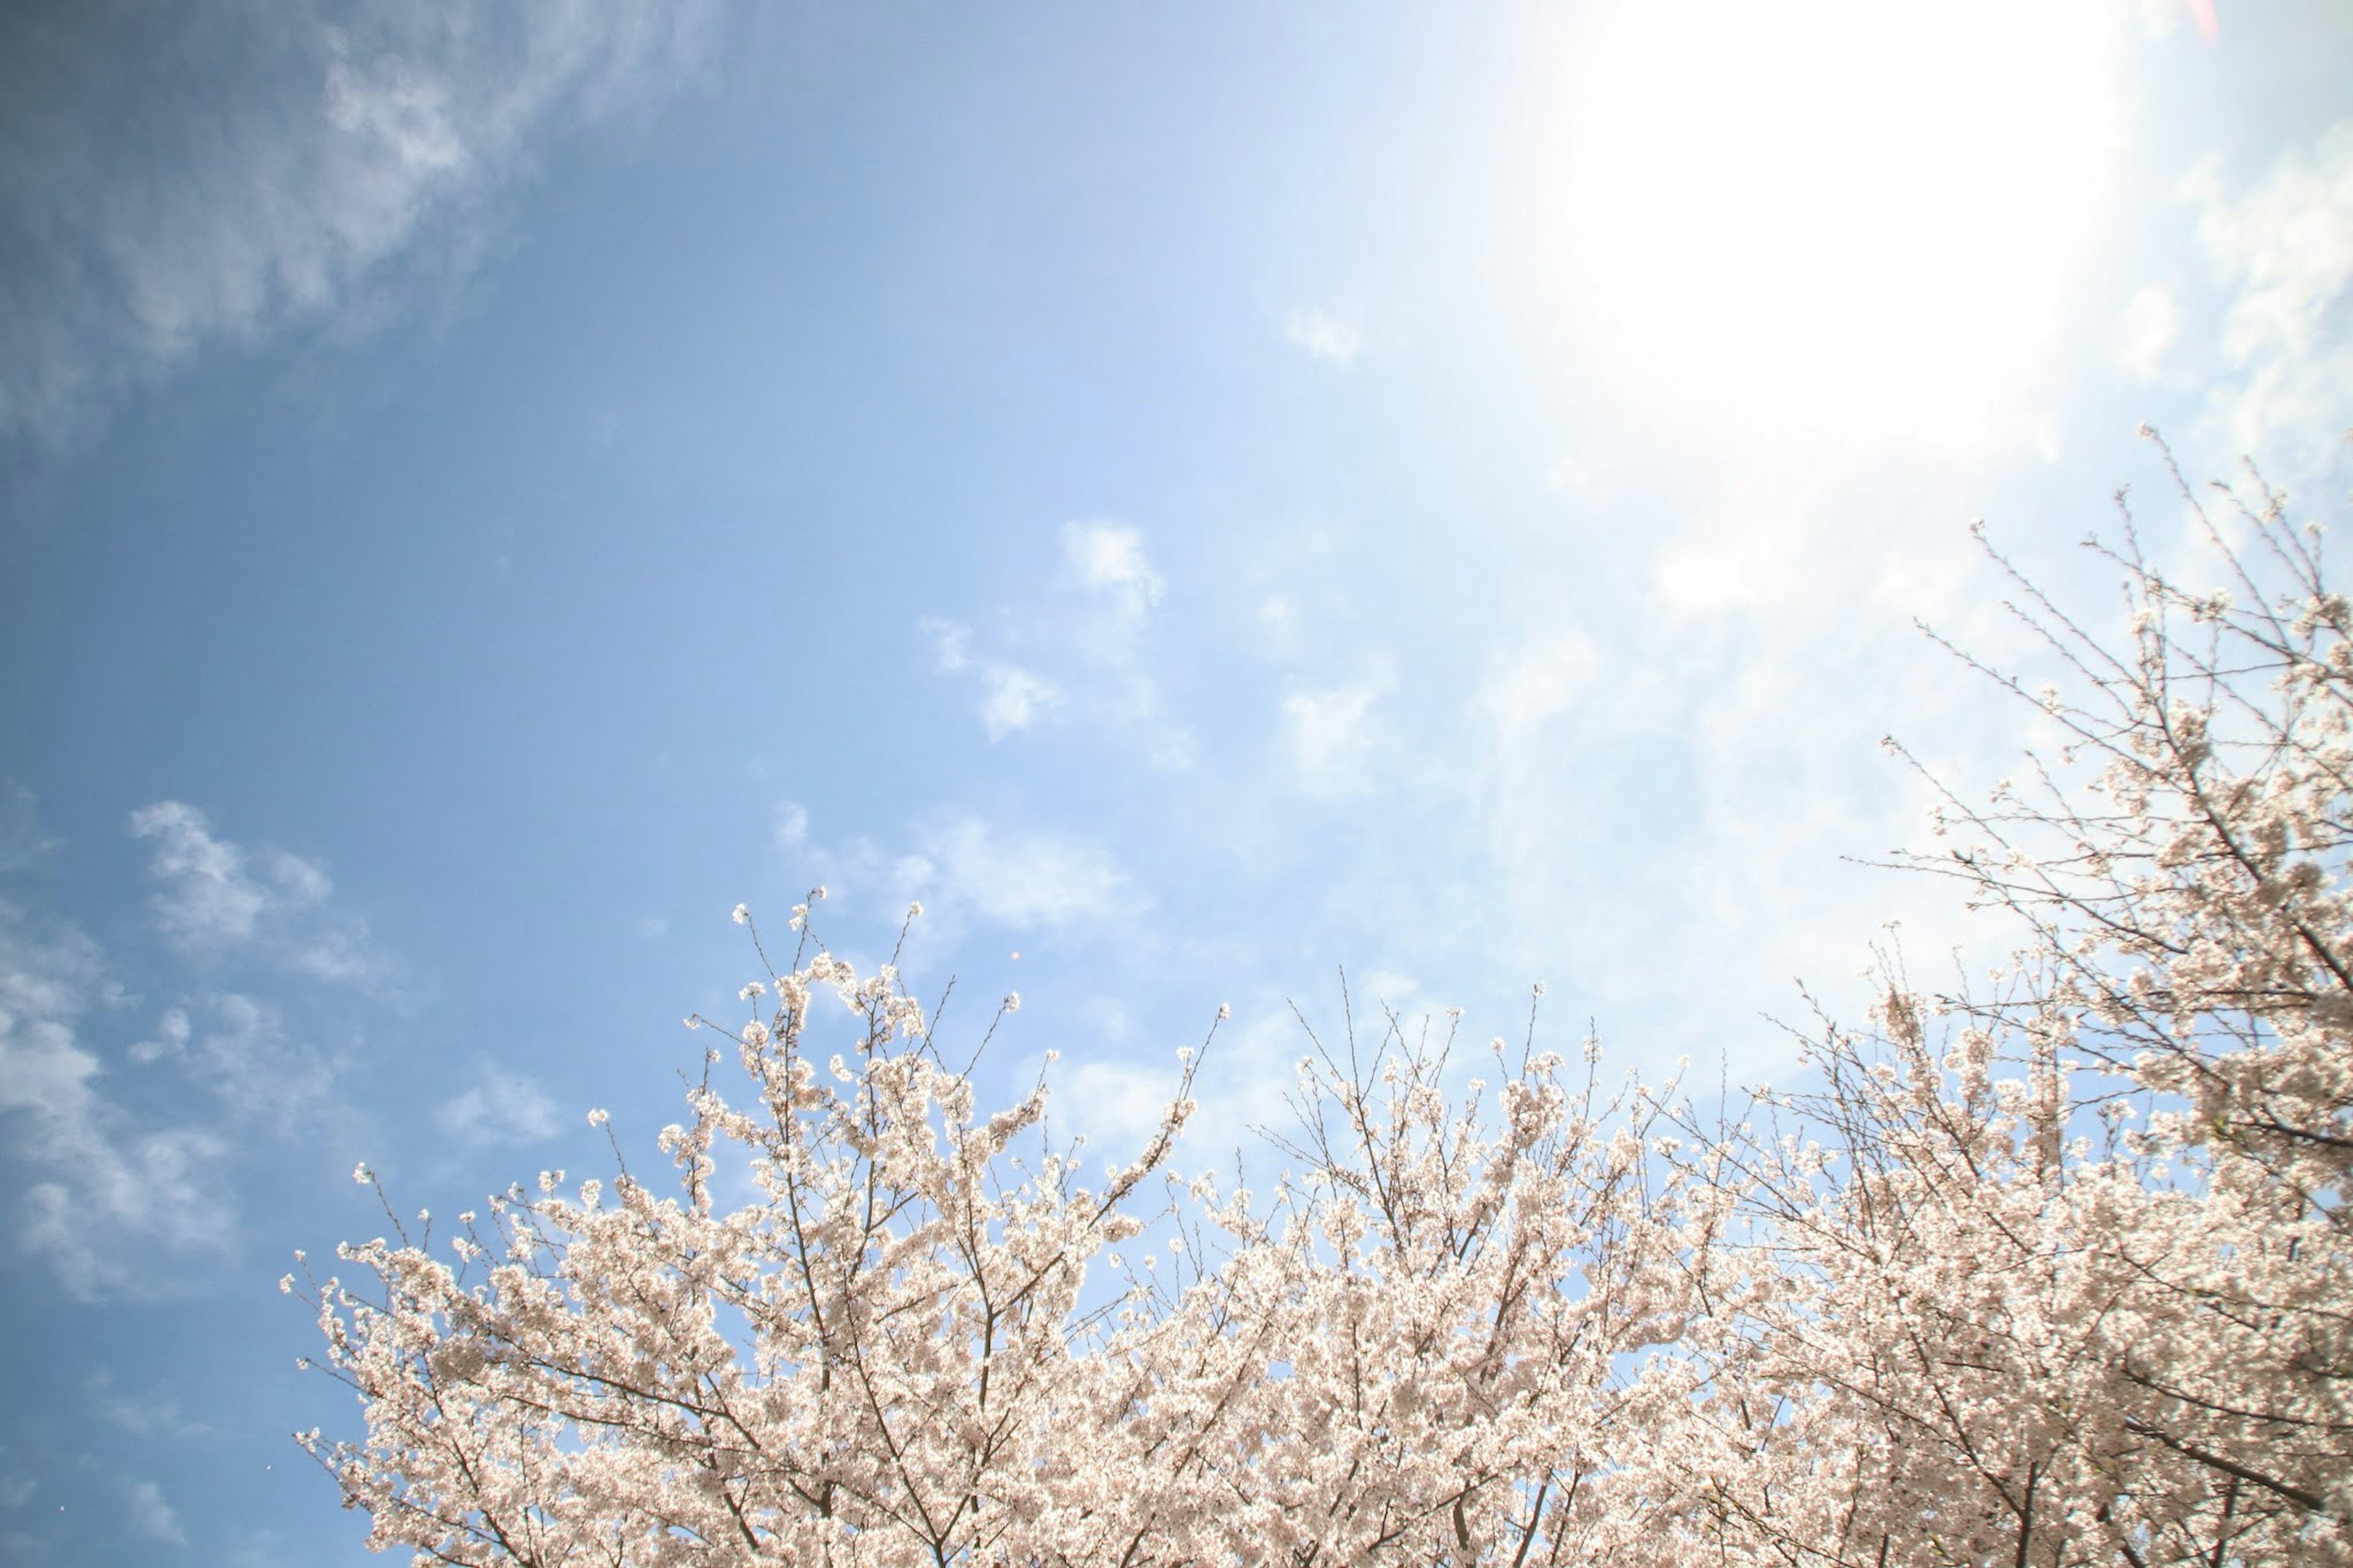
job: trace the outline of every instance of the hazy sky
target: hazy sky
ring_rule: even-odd
[[[2342,520],[2353,397],[2353,20],[2341,5],[1688,4],[1563,7],[218,4],[14,5],[0,22],[0,1560],[45,1564],[360,1563],[362,1529],[285,1434],[353,1425],[348,1397],[293,1367],[316,1331],[274,1285],[291,1256],[385,1228],[350,1168],[368,1160],[405,1206],[452,1211],[546,1166],[599,1169],[588,1106],[647,1157],[698,1048],[681,1015],[732,1016],[754,965],[731,907],[783,915],[812,883],[837,949],[871,961],[922,898],[908,968],[968,1031],[1013,987],[1027,1004],[987,1071],[1009,1082],[1060,1048],[1058,1117],[1130,1138],[1220,1002],[1236,1009],[1205,1070],[1203,1163],[1265,1117],[1302,1043],[1282,1000],[1330,1019],[1345,963],[1360,1006],[1467,1007],[1476,1037],[1520,1026],[1531,981],[1549,982],[1541,1027],[1654,1071],[1683,1053],[1752,1078],[1786,1069],[1797,975],[1835,1000],[1891,915],[1915,954],[1972,937],[1944,895],[1848,862],[1917,838],[1925,790],[1878,749],[1890,731],[1970,791],[2005,772],[2026,731],[1912,623],[2030,664],[1966,531],[1969,520],[2097,618],[2114,584],[2073,547],[2130,483],[2152,549],[2177,549],[2184,516],[2137,423],[2162,427],[2194,479],[2253,452],[2312,515]]]

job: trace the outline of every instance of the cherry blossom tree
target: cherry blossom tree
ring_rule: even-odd
[[[1633,1085],[1609,1100],[1556,1056],[1494,1046],[1494,1076],[1450,1102],[1440,1085],[1452,1042],[1410,1041],[1393,1018],[1376,1047],[1318,1047],[1299,1067],[1301,1163],[1265,1200],[1166,1170],[1200,1058],[1187,1051],[1165,1121],[1141,1153],[1089,1183],[1074,1149],[1043,1142],[1046,1085],[994,1115],[977,1110],[970,1065],[951,1066],[891,966],[863,978],[809,941],[804,904],[795,960],[744,988],[769,1009],[731,1034],[751,1097],[731,1105],[705,1076],[689,1096],[691,1120],[663,1131],[680,1191],[663,1196],[628,1171],[568,1190],[562,1172],[491,1203],[435,1252],[428,1229],[342,1249],[370,1284],[311,1281],[332,1368],[365,1403],[364,1442],[304,1441],[375,1523],[371,1542],[449,1563],[1090,1563],[1575,1561],[1640,1533],[1665,1500],[1629,1489],[1627,1455],[1658,1444],[1691,1398],[1688,1360],[1640,1353],[1676,1340],[1693,1292],[1683,1262],[1725,1203],[1651,1167],[1642,1135],[1664,1101]],[[846,1050],[818,1059],[827,1018],[847,1030]]]
[[[2129,626],[2115,650],[2010,567],[2014,611],[2063,667],[2044,691],[1985,669],[2029,706],[2029,780],[1978,804],[1946,789],[1931,849],[1900,858],[2008,923],[2016,952],[1986,979],[1918,982],[1891,942],[1870,1019],[1852,1028],[1817,1010],[1803,1089],[1696,1110],[1675,1084],[1606,1086],[1594,1046],[1568,1059],[1524,1040],[1461,1053],[1453,1022],[1311,1030],[1265,1191],[1175,1169],[1200,1053],[1182,1050],[1165,1117],[1141,1151],[1089,1176],[1080,1143],[1049,1135],[1050,1077],[993,1113],[892,964],[862,976],[816,942],[800,905],[789,962],[760,960],[748,1017],[706,1057],[659,1184],[632,1174],[615,1138],[610,1181],[545,1173],[436,1241],[429,1220],[340,1252],[349,1275],[286,1280],[316,1306],[329,1370],[360,1398],[363,1438],[303,1437],[385,1546],[458,1564],[1733,1563],[1802,1566],[2353,1563],[2353,605],[2327,587],[2318,544],[2258,479],[2191,505],[2211,583],[2167,575],[2125,521],[2102,558],[2124,575]]]
[[[1712,1498],[1695,1536],[1787,1563],[2321,1563],[2353,1562],[2353,958],[2345,847],[2353,837],[2353,657],[2348,602],[2325,585],[2316,531],[2291,527],[2284,498],[2255,478],[2207,501],[2182,486],[2217,586],[2186,587],[2151,563],[2126,512],[2119,544],[2095,547],[2125,579],[2130,636],[2114,654],[1997,554],[2018,591],[2014,612],[2063,661],[2067,684],[2035,692],[1994,675],[2031,706],[2052,741],[1981,808],[1947,791],[1936,826],[1944,844],[1903,863],[1951,879],[2023,933],[2017,958],[1987,984],[1916,990],[1891,954],[1873,1027],[1853,1033],[1821,1021],[1813,1045],[1820,1088],[1773,1105],[1799,1131],[1746,1143],[1741,1166],[1778,1289],[1729,1341],[1724,1384],[1746,1395],[1746,1424],[1716,1415]]]

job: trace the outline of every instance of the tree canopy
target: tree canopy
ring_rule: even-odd
[[[460,1564],[1758,1563],[1840,1565],[2353,1563],[2353,604],[2327,585],[2319,537],[2258,479],[2190,500],[2215,588],[2176,582],[2142,550],[2128,512],[2102,552],[2125,581],[2128,622],[2112,637],[2012,573],[2014,610],[2065,667],[2043,691],[1988,668],[2021,699],[2032,752],[2022,783],[1944,789],[1928,846],[1900,859],[2009,921],[2016,952],[1988,978],[1927,984],[1889,946],[1868,1020],[1815,1019],[1804,1086],[1721,1104],[1607,1073],[1599,1050],[1458,1042],[1452,1020],[1305,1037],[1279,1178],[1176,1176],[1198,1056],[1187,1054],[1158,1132],[1099,1177],[1043,1131],[1050,1081],[995,1110],[891,965],[858,974],[791,914],[792,952],[773,963],[746,911],[761,973],[661,1142],[674,1170],[576,1183],[554,1171],[458,1220],[342,1248],[345,1277],[288,1279],[316,1305],[329,1369],[360,1396],[364,1436],[302,1438],[387,1546]]]

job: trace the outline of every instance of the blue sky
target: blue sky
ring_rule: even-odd
[[[688,1011],[726,1015],[753,968],[731,907],[783,913],[814,882],[836,947],[871,959],[921,897],[911,966],[930,992],[953,973],[967,1028],[1016,986],[1026,1005],[990,1068],[1010,1081],[1055,1047],[1064,1117],[1130,1135],[1220,1002],[1236,1011],[1203,1075],[1205,1161],[1263,1117],[1300,1044],[1282,999],[1331,1017],[1342,963],[1360,996],[1508,1029],[1542,978],[1548,1028],[1655,1071],[1684,1053],[1753,1078],[1784,1069],[1793,975],[1836,999],[1884,919],[1918,952],[1975,938],[1941,896],[1843,861],[1915,838],[1924,794],[1876,745],[1891,731],[1968,788],[1990,784],[2025,736],[2019,718],[1917,636],[1913,617],[2027,663],[1966,534],[1969,519],[2079,600],[2110,586],[2072,547],[2128,482],[2160,552],[2183,531],[2139,421],[2163,427],[2193,476],[2252,452],[2317,516],[2342,505],[2353,393],[2353,18],[2327,6],[1745,5],[1626,7],[828,8],[706,5],[10,7],[0,46],[0,1557],[39,1563],[356,1563],[362,1532],[285,1434],[352,1422],[339,1390],[293,1370],[313,1331],[274,1285],[291,1254],[383,1228],[351,1166],[371,1163],[406,1205],[451,1210],[547,1165],[597,1168],[582,1112],[604,1105],[636,1147],[673,1117]]]

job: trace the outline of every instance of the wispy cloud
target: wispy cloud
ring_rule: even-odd
[[[1158,685],[1140,658],[1140,643],[1165,592],[1165,582],[1150,559],[1140,528],[1105,519],[1066,521],[1058,531],[1061,566],[1056,592],[1077,607],[1021,616],[1019,636],[1063,670],[1051,677],[1010,658],[976,653],[971,627],[940,616],[923,616],[917,628],[932,646],[934,669],[944,676],[970,680],[978,689],[975,710],[992,742],[1071,713],[1146,737],[1149,754],[1162,763],[1179,764],[1190,756],[1189,737],[1163,712]]]
[[[6,1124],[11,1152],[36,1171],[23,1194],[21,1246],[50,1264],[69,1293],[85,1300],[118,1294],[151,1295],[166,1287],[172,1259],[226,1250],[233,1236],[236,1208],[226,1182],[229,1143],[218,1132],[203,1128],[142,1129],[99,1090],[101,1063],[76,1037],[79,1020],[108,995],[101,955],[94,943],[69,925],[47,928],[15,905],[0,902],[0,1121]]]
[[[24,265],[0,300],[0,431],[61,438],[118,391],[162,374],[212,344],[250,344],[301,322],[364,327],[424,279],[460,277],[484,249],[498,197],[532,169],[533,148],[555,132],[659,97],[695,69],[712,26],[712,6],[617,0],[607,5],[512,8],[477,0],[428,7],[364,0],[360,5],[183,5],[140,16],[136,50],[123,48],[123,19],[111,7],[10,7],[0,28],[1,243]]]
[[[1165,584],[1146,554],[1141,531],[1134,526],[1102,521],[1065,522],[1059,532],[1066,566],[1079,585],[1100,597],[1122,624],[1131,626],[1140,623],[1161,600]]]
[[[944,816],[918,831],[916,857],[901,870],[919,886],[925,883],[984,920],[1015,929],[1056,928],[1110,920],[1139,902],[1119,864],[1102,847],[1074,836],[1003,829],[965,813]]]
[[[212,837],[203,814],[178,803],[165,801],[133,813],[131,822],[132,836],[156,844],[149,870],[164,888],[150,903],[164,939],[183,951],[209,955],[252,942],[264,909],[318,902],[322,878],[315,868],[290,858],[271,867],[270,887],[248,875],[242,851]]]
[[[969,668],[971,662],[970,649],[971,633],[969,627],[937,616],[924,616],[918,619],[917,629],[931,641],[934,650],[934,669],[940,674],[959,674]]]
[[[2207,416],[2230,454],[2271,454],[2274,462],[2315,463],[2341,439],[2353,397],[2353,332],[2348,330],[2348,289],[2353,289],[2353,119],[2337,122],[2309,150],[2291,149],[2242,195],[2227,195],[2219,165],[2210,163],[2191,176],[2188,193],[2202,209],[2198,232],[2210,263],[2234,292],[2222,323],[2221,349],[2231,374],[2211,396]]]
[[[373,989],[385,987],[398,972],[396,961],[372,942],[365,921],[332,905],[333,885],[320,864],[272,847],[251,851],[216,835],[204,813],[184,803],[165,801],[142,808],[131,816],[131,833],[153,846],[149,869],[160,887],[149,904],[164,941],[185,956],[206,963],[246,952],[278,966],[322,981]]]
[[[40,828],[36,794],[14,779],[0,779],[0,872],[28,869],[58,847],[58,841]]]
[[[253,1139],[313,1138],[345,1127],[355,1114],[341,1093],[343,1061],[301,1037],[277,1000],[239,991],[200,989],[166,1005],[124,1054],[133,1071],[168,1072],[197,1092],[172,1097],[168,1112],[129,1109],[145,1097],[109,1089],[110,1065],[85,1033],[134,1005],[100,946],[67,921],[0,900],[0,1127],[10,1156],[26,1168],[16,1239],[25,1252],[46,1260],[69,1295],[87,1300],[170,1296],[188,1283],[185,1264],[232,1251],[240,1216],[235,1172]],[[135,813],[132,831],[153,846],[153,921],[166,949],[208,967],[240,952],[289,971],[372,988],[391,966],[367,942],[364,923],[332,906],[332,886],[318,866],[280,850],[248,851],[213,834],[201,813],[175,802]]]
[[[436,1117],[444,1132],[461,1144],[470,1146],[534,1142],[554,1135],[560,1122],[554,1101],[536,1081],[493,1068],[487,1069],[479,1083],[440,1104]]]
[[[299,1560],[301,1555],[286,1548],[280,1531],[266,1528],[256,1531],[245,1541],[231,1549],[224,1561],[225,1568],[285,1568]]]
[[[132,1531],[140,1537],[175,1546],[186,1546],[187,1539],[176,1511],[164,1495],[159,1485],[152,1480],[140,1480],[124,1485],[125,1519]]]
[[[1365,345],[1362,331],[1355,322],[1316,309],[1304,308],[1293,310],[1286,318],[1282,329],[1285,340],[1317,360],[1345,368],[1353,364]]]
[[[1492,720],[1496,739],[1503,744],[1517,745],[1542,723],[1567,711],[1594,678],[1600,656],[1590,638],[1573,629],[1565,629],[1510,650],[1499,658],[1480,695],[1479,705]]]
[[[119,1388],[110,1369],[101,1369],[85,1382],[90,1409],[100,1420],[137,1436],[188,1439],[207,1436],[212,1428],[184,1415],[176,1400],[167,1395],[135,1396]]]
[[[312,1046],[291,1037],[277,1004],[237,993],[206,994],[165,1009],[151,1036],[130,1047],[130,1058],[140,1065],[171,1064],[212,1090],[231,1121],[284,1135],[315,1130],[341,1114],[335,1093],[336,1066]]]
[[[1567,495],[1585,495],[1595,491],[1599,480],[1591,466],[1584,459],[1576,456],[1567,456],[1558,459],[1546,471],[1545,479],[1546,487],[1556,493]]]
[[[1288,1097],[1296,1088],[1296,1063],[1314,1047],[1287,1003],[1271,997],[1259,1006],[1237,1006],[1234,1018],[1208,1036],[1208,1018],[1200,1020],[1208,1043],[1192,1091],[1197,1107],[1187,1121],[1175,1158],[1179,1170],[1229,1170],[1237,1149],[1253,1173],[1279,1164],[1261,1135],[1288,1136],[1294,1129]],[[1181,1082],[1182,1065],[1171,1054],[1140,1059],[1132,1055],[1068,1060],[1049,1070],[1050,1113],[1056,1136],[1082,1133],[1091,1152],[1113,1160],[1134,1157],[1156,1130]],[[1409,1016],[1420,1004],[1419,988],[1398,975],[1351,975],[1361,1026],[1379,1035],[1382,1001]]]
[[[2138,289],[2128,302],[2117,323],[2116,353],[2119,363],[2133,379],[2145,384],[2159,380],[2167,355],[2180,335],[2180,310],[2172,290],[2160,284],[2148,284]]]
[[[970,651],[970,628],[938,617],[925,616],[918,622],[919,630],[931,639],[934,651],[934,668],[942,675],[969,677],[979,685],[979,696],[976,710],[992,743],[1030,727],[1051,715],[1063,704],[1062,693],[1051,681],[1019,665],[998,659],[976,658]]]
[[[1331,688],[1295,692],[1282,703],[1282,742],[1295,783],[1315,794],[1329,795],[1350,793],[1366,784],[1364,764],[1368,747],[1367,717],[1385,687],[1385,681],[1368,680]]]
[[[1184,725],[1167,712],[1149,656],[1152,621],[1163,600],[1166,584],[1148,554],[1142,529],[1105,519],[1066,522],[1060,531],[1064,584],[1080,595],[1083,607],[1076,616],[1055,617],[1084,672],[1079,680],[1083,710],[1096,719],[1142,742],[1145,752],[1156,765],[1182,767],[1193,758],[1193,739]]]
[[[1009,665],[991,665],[982,672],[983,696],[978,709],[987,738],[993,742],[1032,725],[1040,716],[1060,705],[1060,694],[1052,685],[1027,669]]]
[[[908,832],[907,847],[892,850],[862,837],[839,845],[824,843],[811,834],[807,811],[796,802],[784,802],[778,808],[778,842],[803,872],[823,881],[836,899],[846,890],[854,900],[920,899],[926,905],[925,930],[939,936],[973,919],[1018,931],[1107,925],[1142,907],[1145,901],[1119,861],[1099,844],[1078,835],[1008,827],[967,812],[948,811],[918,823]]]

